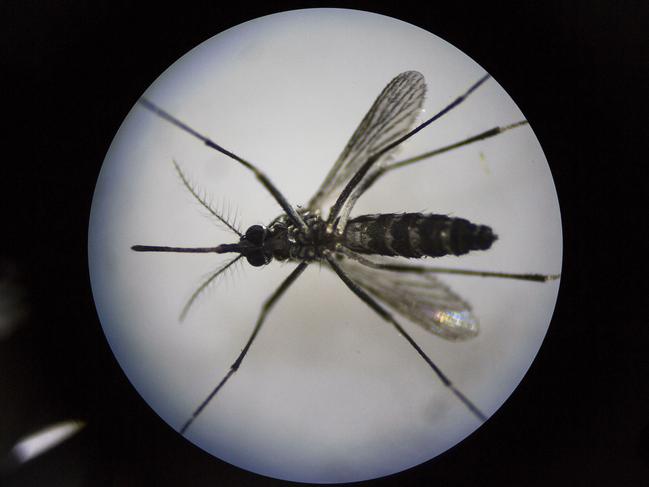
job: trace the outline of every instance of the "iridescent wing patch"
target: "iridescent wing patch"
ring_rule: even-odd
[[[400,266],[401,270],[398,271],[373,267],[343,256],[337,262],[355,283],[398,313],[427,330],[445,339],[455,341],[465,340],[476,336],[479,331],[479,322],[472,312],[469,304],[433,275],[406,271],[407,266]]]

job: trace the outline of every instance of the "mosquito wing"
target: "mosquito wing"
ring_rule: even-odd
[[[349,258],[341,258],[337,262],[354,282],[398,313],[429,331],[443,338],[454,341],[466,340],[477,335],[479,330],[478,319],[471,313],[471,306],[435,277],[429,274],[420,274],[373,268]]]
[[[382,91],[351,137],[349,141],[323,182],[308,204],[308,208],[313,210],[322,209],[328,198],[338,189],[348,182],[366,161],[368,157],[407,133],[411,130],[423,104],[426,88],[424,77],[421,73],[414,71],[407,71],[396,76]],[[384,163],[389,156],[389,152],[380,159],[376,164]],[[371,176],[371,170],[366,177]]]

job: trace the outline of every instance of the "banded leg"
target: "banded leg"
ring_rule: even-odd
[[[484,271],[439,267],[434,267],[405,264],[391,264],[379,263],[366,258],[359,254],[343,248],[341,252],[345,255],[369,267],[382,270],[420,274],[438,274],[442,273],[449,274],[473,276],[482,277],[490,277],[530,281],[535,282],[545,282],[558,279],[562,275],[558,274],[547,275],[532,273],[507,273],[491,271]]]
[[[348,199],[368,172],[381,157],[447,113],[467,99],[480,86],[491,77],[487,73],[470,87],[467,91],[434,115],[398,139],[382,148],[377,152],[369,157],[367,161],[363,164],[346,185],[331,208],[327,222],[328,227],[333,227],[334,223],[338,219],[340,212]],[[341,218],[343,227],[346,218]],[[346,208],[347,214],[352,208]],[[341,229],[341,221],[337,226]]]
[[[368,189],[381,177],[392,170],[401,168],[461,147],[467,145],[490,138],[512,129],[528,124],[527,120],[523,120],[506,126],[492,128],[481,133],[451,144],[405,159],[380,167],[372,175],[361,182],[362,186],[361,194]]]
[[[445,386],[450,389],[457,398],[482,422],[486,421],[486,416],[458,389],[453,384],[450,380],[420,347],[391,314],[387,311],[362,288],[354,282],[351,279],[337,263],[331,255],[327,255],[327,259],[332,268],[349,289],[386,321],[393,325],[398,332],[402,335],[415,350],[433,370]]]
[[[204,135],[196,131],[180,120],[145,98],[140,98],[139,103],[158,116],[203,142],[207,146],[229,157],[238,162],[251,171],[268,192],[272,195],[291,220],[304,231],[308,233],[308,228],[301,217],[294,208],[264,173],[253,164],[219,145]]]
[[[475,142],[481,141],[517,127],[527,124],[526,119],[506,126],[493,128],[468,138],[431,151],[383,166],[377,166],[374,171],[365,176],[358,184],[345,202],[340,212],[339,220],[337,226],[338,230],[342,231],[347,222],[350,213],[359,198],[384,175],[392,170],[401,168],[409,165]]]
[[[236,371],[237,371],[246,355],[252,343],[256,337],[267,315],[277,301],[289,287],[300,275],[309,264],[306,262],[301,262],[281,284],[263,305],[259,316],[253,331],[241,352],[224,377],[192,414],[181,429],[179,433],[184,434],[188,428],[196,418]]]

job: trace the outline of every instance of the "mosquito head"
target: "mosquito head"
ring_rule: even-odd
[[[245,240],[255,245],[262,246],[268,234],[267,228],[261,225],[252,225],[247,229],[245,233],[241,238],[242,241]]]
[[[252,225],[246,230],[245,234],[241,237],[239,245],[240,251],[246,258],[249,264],[255,267],[259,267],[270,263],[272,259],[272,250],[265,245],[269,232],[267,228],[261,225]]]

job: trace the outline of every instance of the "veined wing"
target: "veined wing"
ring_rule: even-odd
[[[321,185],[308,204],[308,209],[322,209],[326,201],[334,191],[340,188],[349,181],[362,165],[367,161],[368,157],[410,131],[423,104],[426,88],[424,77],[421,73],[414,71],[407,71],[396,76],[382,91],[355,131],[344,149]],[[376,163],[379,164],[386,159],[387,153]],[[371,170],[366,177],[370,177]]]
[[[336,261],[354,282],[398,313],[436,335],[452,341],[466,340],[477,335],[479,331],[478,319],[471,313],[471,306],[435,277],[429,274],[421,274],[374,268],[346,257]]]

